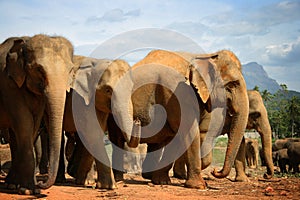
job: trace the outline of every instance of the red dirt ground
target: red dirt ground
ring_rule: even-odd
[[[27,196],[23,195],[19,195],[15,192],[7,189],[2,179],[0,183],[0,199],[45,199],[49,200],[56,199],[70,200],[95,199],[156,199],[206,199],[210,200],[215,199],[246,199],[244,200],[253,199],[300,199],[300,178],[292,177],[288,177],[274,178],[267,181],[261,178],[261,174],[266,170],[262,167],[257,170],[249,169],[247,171],[250,176],[249,178],[250,182],[232,182],[231,180],[234,176],[234,168],[228,178],[224,179],[214,179],[209,175],[212,168],[203,171],[203,175],[208,185],[208,190],[201,190],[184,188],[183,185],[184,181],[172,177],[172,185],[152,185],[149,180],[143,179],[140,175],[128,174],[125,175],[125,182],[118,182],[118,188],[114,190],[103,190],[95,189],[92,185],[83,187],[74,185],[72,178],[68,178],[67,183],[63,185],[55,185],[46,190],[42,190],[40,195],[31,195]]]

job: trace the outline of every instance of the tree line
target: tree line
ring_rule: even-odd
[[[272,94],[268,90],[264,90],[260,91],[258,86],[255,86],[253,89],[259,91],[261,95],[265,105],[268,112],[269,121],[272,129],[273,134],[273,138],[277,139],[278,138],[296,137],[300,137],[300,94],[292,91],[289,91],[286,84],[281,84],[279,89],[276,93]]]

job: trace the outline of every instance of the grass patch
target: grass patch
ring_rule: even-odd
[[[215,147],[213,150],[213,159],[212,164],[216,166],[222,166],[224,163],[225,158],[226,148],[220,147]]]
[[[223,137],[218,137],[216,140],[215,147],[227,147],[228,139],[229,138],[225,137],[221,136]]]

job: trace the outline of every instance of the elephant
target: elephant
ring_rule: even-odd
[[[287,148],[287,152],[290,162],[291,165],[293,169],[293,173],[299,173],[300,156],[300,142],[294,142],[296,141],[292,142],[291,141],[286,144]]]
[[[96,112],[97,118],[97,122],[105,133],[107,130],[107,120],[108,116],[112,111],[112,98],[114,92],[114,88],[120,79],[122,77],[129,71],[130,67],[124,60],[116,60],[98,59],[80,56],[74,56],[75,67],[79,67],[75,71],[75,76],[71,91],[67,94],[66,103],[64,114],[63,126],[63,130],[71,135],[78,132],[75,137],[75,140],[78,145],[75,146],[73,156],[69,156],[70,158],[68,165],[68,173],[75,177],[78,184],[84,184],[87,172],[89,171],[95,156],[95,160],[98,174],[97,183],[98,188],[112,189],[116,188],[116,184],[110,166],[97,159],[97,156],[108,159],[107,155],[102,155],[105,151],[103,142],[100,142],[100,155],[92,155],[86,144],[90,142],[85,141],[85,143],[81,140],[87,140],[87,138],[92,137],[89,132],[83,132],[87,130],[78,130],[78,120],[76,123],[74,112],[77,112],[78,105],[74,99],[75,98],[79,99],[79,103],[84,106],[91,106]],[[126,119],[128,110],[124,111],[119,108],[122,104],[123,99],[118,97],[118,94],[114,94],[116,97],[114,100],[114,111],[116,112],[115,116],[118,116],[120,120],[119,122],[124,124],[122,134],[129,147],[138,147],[140,131],[138,129],[138,121],[136,120]],[[80,120],[91,120],[80,112],[76,114],[79,115]],[[103,141],[104,134],[99,134],[100,138]],[[68,146],[72,144],[67,141]],[[96,93],[93,95],[93,90]]]
[[[249,109],[247,125],[246,129],[253,129],[257,130],[261,137],[262,141],[262,152],[267,168],[267,173],[264,174],[264,178],[269,179],[274,175],[274,167],[272,159],[272,134],[270,125],[268,119],[267,111],[264,105],[261,95],[256,91],[252,90],[248,90],[247,93],[249,101]],[[236,181],[249,181],[245,173],[245,158],[246,154],[245,145],[245,140],[243,139],[240,147],[239,152],[235,160],[236,177],[235,178]],[[173,168],[174,172],[174,176],[178,178],[185,178],[186,174],[184,164],[184,159],[182,158],[176,161]],[[222,132],[223,134],[227,133],[231,134],[229,128],[231,127],[232,119],[231,114],[228,113],[226,116],[225,123]],[[206,157],[202,158],[202,161],[204,169],[210,165],[212,161],[212,150]],[[208,124],[204,122],[200,124],[200,128],[202,126],[204,130],[208,128]],[[202,135],[203,138],[207,137],[205,131]]]
[[[58,168],[59,156],[59,152],[61,144],[62,124],[66,93],[70,88],[70,78],[73,72],[73,46],[66,38],[58,36],[52,37],[41,34],[30,37],[12,37],[5,40],[0,46],[0,117],[0,128],[9,128],[10,136],[10,144],[12,160],[12,165],[5,181],[12,188],[18,187],[19,193],[29,194],[30,193],[39,193],[41,189],[46,189],[52,186],[55,180]],[[47,122],[49,129],[50,157],[48,178],[46,182],[36,182],[34,173],[35,167],[33,144],[37,136],[43,115],[47,116]]]
[[[259,154],[261,162],[261,166],[266,166],[266,164],[264,156],[264,152],[261,146],[259,148]],[[273,163],[274,165],[274,160],[273,157],[274,159],[273,154],[272,152],[272,157]]]
[[[290,160],[288,155],[288,151],[285,147],[284,149],[281,149],[273,152],[274,154],[274,162],[278,163],[279,169],[280,167],[280,172],[282,173],[286,173],[288,172],[286,166],[287,164],[289,167],[289,172],[291,167]]]
[[[48,172],[49,154],[49,148],[44,148],[49,146],[49,139],[47,130],[43,120],[42,119],[41,125],[38,132],[38,136],[34,144],[34,150],[36,162],[36,172],[40,174],[47,174]],[[58,179],[58,176],[55,178]]]
[[[275,140],[275,141],[272,146],[272,151],[276,151],[284,148],[287,148],[287,143],[290,142],[300,142],[300,138],[285,138],[283,139],[279,139]]]
[[[147,134],[152,131],[146,128],[142,133],[140,143],[148,143],[147,154],[143,166],[143,171],[142,176],[145,178],[150,178],[154,184],[170,184],[170,179],[168,173],[174,161],[182,154],[185,156],[187,165],[187,179],[185,183],[185,187],[198,188],[205,188],[206,184],[201,175],[201,165],[199,152],[200,144],[200,132],[206,131],[198,124],[209,119],[209,113],[218,106],[226,103],[232,117],[232,125],[230,128],[231,135],[230,136],[223,168],[220,172],[214,171],[211,173],[218,178],[224,178],[229,174],[243,136],[243,132],[246,127],[249,106],[245,81],[241,72],[241,65],[238,59],[232,52],[225,50],[220,51],[216,53],[203,55],[180,52],[174,52],[163,50],[152,50],[145,58],[133,65],[132,71],[138,70],[151,69],[151,73],[159,72],[156,80],[172,79],[171,73],[163,72],[164,67],[174,70],[186,78],[180,82],[171,84],[176,84],[178,89],[182,88],[187,91],[191,86],[192,90],[191,93],[187,94],[182,101],[188,105],[185,111],[190,115],[184,120],[189,121],[197,120],[196,124],[192,124],[192,129],[187,128],[183,130],[185,136],[194,135],[195,137],[190,146],[185,144],[186,140],[182,139],[174,149],[167,149],[166,144],[173,140],[175,133],[177,133],[180,122],[180,107],[174,99],[175,93],[163,87],[159,84],[146,84],[136,89],[132,95],[133,111],[133,118],[138,117],[141,121],[143,127],[151,127],[152,119],[149,113],[154,112],[154,122],[156,117],[160,117],[159,113],[155,115],[155,109],[151,106],[158,103],[165,108],[166,114],[166,121],[161,130],[155,135],[150,138]],[[124,140],[119,132],[118,127],[112,118],[109,118],[108,129],[110,139],[114,145],[112,159],[113,164],[121,166],[123,156],[114,146],[124,149]],[[146,79],[149,74],[137,73],[134,84],[137,84],[137,79]],[[120,170],[114,170],[115,178],[119,180],[123,179],[123,172]],[[163,154],[150,154],[153,152],[157,152],[165,146]],[[166,159],[172,160],[170,164],[163,166],[163,164]],[[196,102],[190,100],[192,94],[197,96]],[[186,152],[181,152],[182,147],[188,147]],[[196,108],[201,111],[195,114]],[[216,78],[217,74],[220,74],[220,79]],[[228,55],[223,59],[223,55]],[[233,58],[234,62],[229,59]],[[225,93],[226,90],[226,95],[220,95]]]
[[[258,140],[254,139],[246,138],[245,141],[246,144],[245,155],[247,163],[247,165],[251,168],[256,168],[258,167],[258,163],[259,147]]]

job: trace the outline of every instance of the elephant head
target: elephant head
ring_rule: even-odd
[[[32,94],[45,101],[45,110],[49,120],[48,124],[50,141],[50,158],[49,177],[46,183],[39,182],[38,186],[44,189],[49,188],[55,181],[58,168],[61,139],[63,114],[66,95],[66,90],[69,90],[69,81],[70,73],[72,73],[73,64],[72,60],[73,54],[73,48],[70,42],[66,39],[62,37],[51,37],[44,35],[37,35],[32,37],[10,38],[4,42],[3,48],[7,48],[7,53],[0,56],[7,56],[4,60],[8,76],[15,82],[18,88],[22,88],[26,87]],[[38,129],[40,123],[36,123],[34,131]],[[42,115],[45,111],[38,111]]]
[[[129,147],[137,147],[139,143],[139,138],[140,132],[133,121],[132,114],[132,105],[131,98],[127,98],[129,101],[125,101],[122,90],[130,90],[133,84],[132,80],[128,74],[130,67],[126,61],[119,60],[96,59],[79,56],[75,56],[74,61],[79,68],[76,72],[76,76],[74,81],[73,88],[84,100],[86,105],[90,104],[94,100],[96,109],[97,110],[105,114],[112,113],[122,131]],[[122,89],[117,87],[122,84]],[[130,108],[126,109],[123,109],[125,106]]]
[[[210,58],[217,68],[221,77],[226,93],[227,110],[227,114],[231,116],[232,121],[229,134],[228,145],[225,159],[223,168],[220,172],[214,171],[212,174],[216,177],[221,178],[226,177],[229,173],[233,164],[234,160],[236,156],[247,124],[249,109],[249,104],[247,92],[246,85],[241,69],[241,64],[237,57],[230,51],[226,50],[222,50],[212,54],[205,54],[197,56],[196,55],[196,59],[205,59]],[[213,95],[219,96],[218,93]]]

